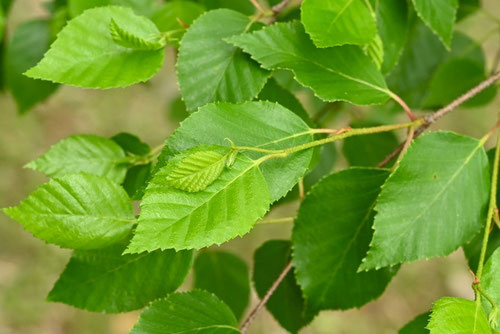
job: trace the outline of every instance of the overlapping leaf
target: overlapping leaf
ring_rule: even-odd
[[[230,253],[219,251],[207,251],[199,254],[196,259],[194,265],[194,288],[201,289],[213,293],[230,307],[237,319],[240,319],[248,305],[250,294],[250,285],[248,268],[245,262],[238,257]]]
[[[92,8],[105,6],[112,5],[128,7],[134,10],[136,14],[145,16],[150,17],[156,9],[157,3],[155,0],[67,0],[68,11],[71,17],[75,17],[81,14],[86,10]]]
[[[248,53],[266,69],[288,69],[295,73],[297,81],[303,85],[309,87],[322,99],[328,101],[342,100],[361,105],[384,103],[389,97],[389,93],[382,75],[368,56],[366,56],[360,48],[355,46],[346,46],[323,49],[316,48],[305,32],[303,27],[298,21],[283,23],[278,23],[255,32],[232,37],[228,40]]]
[[[119,244],[109,248],[91,251],[75,251],[69,262],[48,296],[48,300],[65,303],[87,311],[112,313],[125,312],[141,308],[151,301],[165,296],[169,293],[176,290],[183,282],[191,266],[192,260],[192,251],[186,251],[176,252],[172,250],[160,251],[136,255],[122,255],[124,244]]]
[[[497,305],[500,304],[500,249],[496,249],[491,255],[486,263],[484,267],[483,275],[481,279],[481,287],[486,293]],[[486,314],[489,314],[492,309],[491,305],[487,299],[483,297],[482,302]],[[499,319],[500,321],[500,315],[497,313],[495,317],[491,319],[496,325],[498,330]]]
[[[73,173],[84,172],[106,177],[118,183],[122,182],[126,173],[126,166],[124,163],[125,153],[121,147],[112,140],[94,135],[76,135],[65,138],[56,144],[46,153],[40,157],[26,165],[27,168],[42,172],[51,177],[57,177]]]
[[[404,327],[400,329],[399,334],[428,334],[429,330],[425,327],[427,327],[429,321],[430,313],[425,313],[418,316],[407,324]]]
[[[492,332],[485,314],[480,305],[471,300],[468,300],[460,298],[445,297],[438,300],[434,305],[431,315],[428,327],[430,334],[444,334],[457,333],[480,334],[491,334]]]
[[[117,6],[109,6],[90,9],[69,22],[63,29],[42,60],[37,65],[26,72],[29,77],[88,88],[98,88],[102,89],[127,86],[139,82],[148,81],[159,69],[163,64],[164,51],[160,49],[148,51],[131,50],[116,43],[113,39],[110,32],[110,23],[112,19],[126,31],[133,31],[136,36],[147,39],[159,33],[154,23],[144,17],[135,15],[131,9]]]
[[[176,334],[183,333],[212,334],[235,334],[239,333],[237,320],[232,313],[229,307],[211,293],[201,290],[194,290],[188,292],[171,294],[167,298],[156,301],[147,309],[141,315],[139,321],[132,330],[130,334]]]
[[[449,132],[433,132],[420,137],[411,145],[399,165],[386,182],[374,208],[377,212],[374,224],[375,232],[366,258],[360,268],[364,270],[383,267],[416,260],[446,255],[470,241],[484,224],[489,190],[489,178],[488,161],[481,141]]]
[[[298,281],[306,298],[307,306],[313,310],[330,309],[346,309],[361,306],[381,295],[397,269],[392,268],[367,272],[357,272],[359,265],[367,250],[372,236],[373,207],[382,185],[389,173],[385,170],[354,168],[333,174],[321,180],[309,193],[301,205],[292,233],[293,249],[293,260]],[[321,261],[311,261],[311,259],[321,259]]]
[[[364,0],[305,0],[302,5],[301,10],[301,16],[302,22],[306,30],[317,47],[329,47],[347,44],[363,45],[368,44],[375,38],[377,31],[375,16]]]
[[[183,38],[179,50],[177,66],[179,85],[188,110],[193,110],[210,102],[220,101],[233,102],[240,102],[252,100],[264,86],[268,76],[268,72],[260,68],[258,64],[234,46],[225,41],[226,38],[246,32],[251,26],[250,18],[240,13],[226,9],[219,9],[205,13],[195,21]]]
[[[240,12],[244,14],[249,16],[255,13],[256,9],[255,8],[250,1],[246,0],[196,0],[203,5],[209,10],[217,9],[221,8],[225,8]]]
[[[415,9],[419,16],[439,37],[446,47],[450,48],[455,20],[458,7],[458,0],[434,0],[430,1],[426,0],[412,0]]]
[[[53,179],[36,190],[16,207],[3,209],[7,215],[16,220],[36,237],[62,247],[87,250],[105,247],[124,239],[130,232],[135,221],[132,204],[125,191],[119,186],[107,179],[97,176],[83,173],[67,175],[60,178]]]

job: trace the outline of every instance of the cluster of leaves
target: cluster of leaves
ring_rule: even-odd
[[[351,124],[365,130],[322,139],[316,123],[292,93],[298,88],[322,106],[387,104],[390,99],[407,101],[410,107],[432,109],[442,107],[486,78],[486,61],[480,45],[465,35],[454,31],[454,23],[479,8],[479,2],[451,0],[304,0],[300,8],[290,5],[285,12],[270,9],[280,1],[270,1],[257,11],[248,0],[170,1],[158,6],[156,1],[112,0],[69,0],[50,3],[50,18],[22,23],[6,43],[6,86],[12,91],[22,113],[49,96],[61,84],[103,89],[128,86],[151,79],[163,65],[165,46],[178,48],[177,78],[187,117],[160,149],[152,149],[138,138],[125,132],[108,139],[91,135],[75,135],[58,142],[47,153],[25,166],[52,177],[17,206],[3,210],[38,238],[75,252],[47,298],[90,311],[116,313],[146,307],[132,333],[239,332],[238,324],[249,302],[250,286],[248,265],[233,254],[204,249],[247,234],[268,211],[286,200],[297,200],[295,187],[302,178],[308,192],[299,209],[290,240],[269,240],[255,252],[253,279],[256,291],[262,298],[290,261],[294,264],[265,306],[288,332],[296,333],[322,310],[342,310],[359,307],[380,296],[403,263],[447,255],[462,246],[474,270],[478,266],[491,184],[491,174],[483,139],[479,140],[450,132],[432,132],[416,139],[392,170],[373,167],[399,144],[391,128],[377,127],[379,119]],[[402,329],[400,333],[447,332],[491,333],[496,327],[498,309],[490,304],[445,297],[435,303],[431,316],[423,315]],[[500,262],[499,237],[491,241],[481,289],[499,304],[498,280]],[[345,137],[343,152],[350,168],[330,174],[336,159],[334,141]],[[200,250],[194,261],[194,291],[175,293],[192,267],[194,250]],[[467,102],[470,107],[487,104],[496,94],[494,85]],[[133,210],[133,200],[141,201],[138,216]],[[400,128],[423,124],[420,119]]]

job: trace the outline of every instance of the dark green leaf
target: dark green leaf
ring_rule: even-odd
[[[121,132],[110,138],[119,145],[125,152],[137,155],[143,156],[148,154],[151,150],[148,144],[141,141],[140,138],[132,134],[124,132]]]
[[[246,0],[196,0],[205,6],[209,10],[224,8],[231,9],[242,13],[246,15],[251,15],[255,13],[255,8],[250,1]]]
[[[213,293],[230,307],[237,319],[240,319],[248,305],[250,294],[250,285],[248,268],[245,262],[238,257],[230,253],[219,251],[207,251],[199,254],[196,259],[194,265],[194,287],[200,289]]]
[[[402,328],[400,330],[397,334],[429,334],[429,330],[426,328],[429,321],[430,313],[427,312],[422,314],[418,316],[407,324]]]
[[[152,166],[150,163],[146,165],[140,165],[134,166],[128,169],[123,185],[124,188],[131,199],[136,200],[142,199],[145,187],[149,179],[150,179]]]
[[[491,255],[484,266],[483,275],[481,279],[481,287],[485,292],[497,305],[500,304],[500,249],[496,249]],[[482,303],[486,314],[490,314],[492,307],[488,300],[486,298],[482,298]],[[500,316],[497,312],[496,316],[491,319],[495,325],[495,328],[498,329],[498,325],[500,320]]]
[[[459,0],[459,6],[457,14],[457,22],[476,12],[481,6],[480,0]]]

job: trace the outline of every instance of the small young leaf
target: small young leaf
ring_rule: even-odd
[[[148,303],[176,290],[183,282],[192,264],[192,251],[186,251],[176,252],[172,250],[160,251],[136,255],[121,255],[124,249],[123,243],[101,250],[87,251],[75,251],[69,262],[47,297],[49,301],[61,302],[82,309],[94,312],[115,313],[131,311],[144,307]]]
[[[468,242],[478,233],[484,223],[490,185],[489,178],[488,161],[483,147],[483,143],[477,140],[450,132],[432,132],[417,138],[409,148],[399,165],[386,182],[374,208],[377,212],[374,224],[374,234],[370,249],[360,268],[364,270],[383,267],[416,260],[447,255]]]
[[[247,31],[251,26],[250,18],[240,13],[226,9],[219,9],[205,13],[195,21],[184,36],[181,43],[177,65],[179,85],[188,110],[193,110],[210,102],[220,101],[233,102],[240,102],[252,100],[262,89],[267,80],[269,73],[235,47],[225,41],[225,38],[240,34]]]
[[[259,62],[265,69],[287,69],[293,71],[298,82],[305,86],[310,88],[322,99],[326,101],[346,101],[359,105],[380,104],[386,102],[390,96],[383,77],[369,57],[365,55],[359,47],[349,46],[321,49],[316,48],[304,30],[303,26],[297,21],[284,23],[278,23],[255,32],[232,37],[227,40],[241,48]]]
[[[3,209],[7,215],[16,220],[36,237],[65,248],[81,249],[85,250],[103,248],[124,239],[130,232],[135,221],[132,204],[125,191],[119,186],[107,179],[93,175],[81,173],[83,174],[73,174],[54,179],[41,186],[16,207]]]
[[[266,304],[266,308],[280,324],[284,328],[291,333],[298,333],[298,331],[312,320],[315,314],[309,311],[306,312],[305,303],[301,290],[297,283],[292,269],[286,276],[272,295]],[[257,249],[254,255],[254,270],[253,279],[256,290],[260,298],[263,298],[269,289],[276,280],[284,268],[288,265],[291,260],[291,242],[283,240],[272,240],[265,243]]]
[[[430,1],[426,0],[412,0],[415,9],[420,18],[425,22],[425,24],[431,28],[433,32],[437,34],[445,46],[449,48],[451,44],[455,19],[458,7],[458,0],[434,0]]]
[[[240,333],[237,321],[234,315],[228,306],[214,295],[208,292],[201,290],[194,290],[188,292],[171,294],[166,298],[153,302],[141,315],[138,322],[131,331],[131,334],[178,334],[182,333],[215,334],[236,334]]]
[[[306,299],[306,306],[312,310],[333,309],[347,309],[361,306],[381,295],[398,269],[392,268],[367,272],[358,272],[358,267],[368,248],[372,236],[373,208],[381,187],[389,174],[387,170],[352,168],[328,176],[315,185],[301,204],[292,234],[293,248],[293,259],[297,279]],[[311,259],[322,259],[317,261],[311,261]]]
[[[402,328],[400,330],[397,334],[429,334],[429,330],[426,328],[428,324],[429,320],[430,314],[429,312],[421,314],[407,324]]]
[[[190,193],[170,187],[167,178],[178,162],[183,159],[184,155],[179,155],[169,161],[167,165],[159,170],[149,183],[141,204],[141,213],[135,234],[127,250],[128,253],[138,253],[160,249],[198,249],[216,244],[220,244],[250,231],[256,220],[262,217],[268,209],[270,204],[269,190],[257,163],[239,153],[231,169],[227,169],[217,180],[202,191]],[[226,148],[221,148],[220,154],[228,152]]]
[[[377,31],[374,13],[367,7],[367,3],[363,0],[305,0],[302,5],[301,10],[301,16],[302,22],[307,32],[311,37],[315,45],[322,48],[342,45],[347,44],[364,45],[368,44],[375,38]]]
[[[162,39],[160,34],[152,35],[147,38],[140,37],[126,30],[119,26],[114,19],[111,19],[110,24],[110,31],[113,41],[119,45],[133,50],[146,51],[153,51],[161,49],[166,45],[165,39]]]
[[[49,48],[50,32],[50,23],[46,20],[33,20],[20,25],[15,29],[11,39],[8,43],[5,58],[5,75],[6,82],[11,91],[13,96],[17,103],[19,112],[23,113],[27,111],[38,103],[43,101],[48,97],[55,92],[58,86],[54,83],[28,78],[22,74],[31,67],[37,64],[42,58],[44,54]]]
[[[84,172],[101,176],[105,176],[111,180],[121,184],[127,171],[126,165],[122,161],[125,156],[123,149],[117,144],[113,140],[93,135],[75,135],[64,139],[56,144],[46,153],[40,157],[26,165],[27,168],[42,172],[51,177],[58,177],[69,174]]]
[[[250,285],[248,268],[245,262],[238,257],[230,253],[219,251],[207,251],[199,254],[196,259],[194,265],[194,288],[201,289],[213,293],[231,308],[236,318],[240,319],[248,305],[250,294]]]
[[[430,330],[430,334],[445,334],[456,333],[479,334],[491,334],[492,332],[485,314],[480,305],[473,301],[459,298],[444,297],[435,302],[431,315],[429,323],[427,328]]]
[[[164,50],[143,51],[131,50],[117,44],[113,39],[109,29],[111,20],[115,20],[119,26],[128,31],[133,31],[136,36],[145,39],[160,33],[154,23],[144,17],[135,15],[131,9],[117,6],[106,6],[87,10],[82,14],[70,21],[58,35],[56,40],[40,62],[24,74],[29,77],[88,88],[98,88],[103,89],[128,86],[138,82],[144,82],[151,78],[163,64]]]
[[[215,181],[220,175],[224,169],[229,152],[225,154],[222,154],[207,147],[197,147],[182,154],[184,157],[179,161],[175,165],[167,176],[167,184],[172,187],[189,192],[198,192],[203,190]]]

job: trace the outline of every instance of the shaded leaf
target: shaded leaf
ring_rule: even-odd
[[[440,132],[427,133],[415,140],[385,184],[375,207],[377,213],[374,224],[375,232],[367,255],[359,269],[363,270],[383,267],[424,258],[429,258],[447,255],[471,240],[484,224],[489,191],[489,180],[488,161],[481,141],[449,132]]]
[[[458,0],[434,0],[430,1],[426,0],[412,0],[416,12],[426,25],[430,27],[433,32],[437,34],[445,46],[449,48],[451,44],[455,19],[458,7]]]
[[[252,5],[250,1],[246,0],[196,0],[205,6],[209,10],[217,9],[221,8],[225,8],[240,12],[246,15],[250,15],[254,14],[256,10],[254,6]]]
[[[55,177],[81,172],[85,172],[106,177],[118,183],[122,182],[126,173],[126,166],[124,163],[125,154],[122,148],[117,144],[113,140],[93,135],[75,135],[63,139],[49,149],[49,151],[40,157],[26,165],[27,168],[42,172],[48,176]]]
[[[302,5],[301,10],[301,19],[306,31],[311,37],[315,45],[319,47],[329,47],[347,44],[365,45],[370,43],[376,36],[377,30],[375,19],[375,15],[363,0],[305,0]]]
[[[188,292],[171,294],[166,298],[153,302],[141,315],[138,322],[131,331],[131,334],[176,334],[180,333],[215,334],[235,334],[240,333],[236,319],[228,306],[211,293],[201,290],[194,290]]]
[[[140,138],[132,134],[125,132],[121,132],[110,138],[119,145],[125,152],[141,156],[147,155],[151,150],[148,144],[144,142],[142,142]]]
[[[233,102],[240,102],[252,100],[262,89],[267,80],[268,72],[260,68],[258,64],[235,47],[225,41],[226,37],[241,34],[251,27],[250,18],[240,13],[226,9],[219,9],[205,13],[195,21],[184,36],[181,43],[177,65],[178,79],[182,95],[188,110],[193,110],[210,102],[220,101]]]
[[[293,248],[293,260],[297,279],[307,301],[307,307],[313,310],[332,309],[347,309],[361,306],[381,295],[397,270],[393,268],[367,272],[357,272],[359,266],[368,249],[372,235],[373,207],[382,185],[389,174],[386,170],[354,168],[335,173],[323,179],[313,187],[301,204],[292,234]],[[311,261],[311,259],[321,259],[321,261]]]
[[[428,334],[429,330],[426,328],[429,321],[430,314],[429,312],[421,314],[407,324],[402,328],[400,329],[399,334]]]
[[[129,234],[135,221],[132,204],[125,191],[119,186],[105,178],[83,173],[69,175],[54,179],[38,188],[16,207],[4,209],[5,214],[17,221],[36,237],[62,247],[87,250],[105,247],[122,240]]]
[[[240,319],[248,305],[250,294],[250,285],[248,268],[245,262],[238,257],[230,253],[219,251],[207,251],[199,254],[196,259],[194,265],[194,287],[203,290],[213,293],[230,307],[237,319]]]
[[[131,9],[117,6],[109,6],[90,9],[69,22],[58,35],[56,40],[39,63],[25,73],[29,77],[88,88],[98,88],[102,89],[128,86],[138,82],[148,81],[159,69],[163,65],[164,50],[143,51],[131,50],[117,44],[113,39],[109,30],[109,26],[112,19],[116,21],[118,25],[127,31],[133,31],[136,36],[146,39],[150,36],[160,33],[155,25],[145,17],[135,15]]]
[[[444,334],[457,333],[480,334],[490,334],[491,330],[485,314],[480,305],[471,300],[459,298],[444,297],[435,302],[431,315],[428,327],[430,334]]]
[[[298,331],[312,320],[315,314],[310,312],[306,313],[305,302],[300,288],[297,283],[292,269],[286,276],[272,295],[266,304],[266,308],[280,324],[283,328],[292,333],[298,333]],[[254,270],[253,279],[256,290],[260,298],[263,298],[271,286],[291,260],[291,242],[283,240],[272,240],[266,242],[256,250],[254,257]]]
[[[192,264],[192,251],[186,251],[176,252],[172,250],[160,251],[135,255],[121,255],[125,245],[119,244],[109,248],[91,251],[75,251],[69,262],[47,297],[49,301],[60,302],[90,311],[110,313],[126,312],[144,307],[151,301],[160,298],[177,289],[183,282]]]
[[[480,0],[459,0],[459,5],[456,18],[457,22],[476,12],[481,6]]]
[[[322,99],[326,101],[334,101],[338,100],[347,101],[357,105],[380,104],[386,102],[390,93],[387,88],[383,77],[369,57],[365,55],[359,47],[353,46],[346,46],[323,49],[316,48],[298,21],[283,23],[278,23],[255,32],[232,37],[227,40],[240,47],[258,61],[267,69],[276,69],[283,68],[293,71],[298,82],[305,86],[310,88]]]
[[[482,288],[489,297],[498,305],[500,302],[500,249],[497,248],[491,255],[487,261],[484,266],[483,273],[480,284]],[[490,314],[492,308],[490,302],[485,298],[481,299],[486,314]],[[492,321],[496,324],[496,328],[497,330],[500,318],[498,312]]]
[[[127,193],[131,199],[135,200],[139,200],[142,198],[144,191],[143,191],[147,184],[150,178],[151,174],[152,164],[148,164],[146,165],[140,165],[134,166],[128,169],[125,179],[122,184]]]

